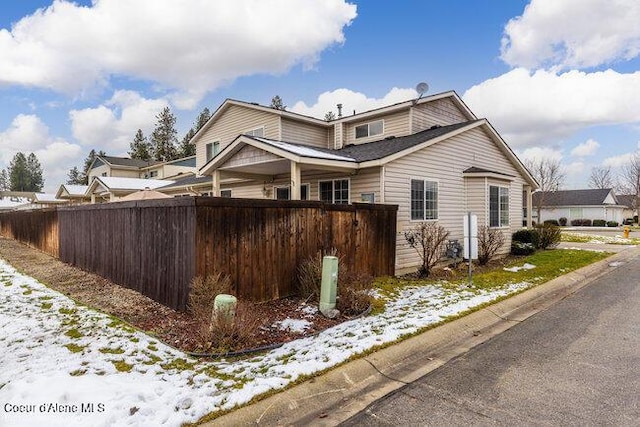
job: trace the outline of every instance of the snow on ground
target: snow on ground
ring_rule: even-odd
[[[566,235],[570,236],[574,236],[580,238],[589,239],[586,243],[595,244],[612,244],[633,245],[637,244],[639,239],[637,238],[625,238],[621,235],[609,236],[598,235],[592,234],[572,232],[565,232]]]
[[[529,270],[534,268],[537,266],[527,263],[526,263],[521,266],[507,267],[503,268],[503,270],[511,272],[517,272],[523,270]]]
[[[388,296],[385,312],[345,322],[315,335],[288,343],[277,349],[241,360],[198,361],[107,315],[77,304],[65,296],[16,271],[0,259],[0,404],[0,425],[95,426],[119,425],[128,426],[178,426],[185,422],[192,422],[213,411],[230,409],[270,390],[283,388],[302,376],[313,374],[345,361],[354,355],[415,332],[424,327],[483,303],[528,287],[529,283],[518,283],[490,291],[465,288],[451,289],[437,284],[403,288]]]
[[[275,322],[273,326],[280,330],[287,331],[303,333],[307,329],[312,326],[312,323],[306,320],[302,319],[293,319],[289,318],[284,320]]]

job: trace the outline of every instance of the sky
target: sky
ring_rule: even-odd
[[[64,1],[24,0],[0,4],[0,168],[6,168],[16,152],[35,153],[43,166],[46,192],[55,192],[73,166],[81,167],[90,149],[103,150],[110,155],[125,155],[138,127],[149,136],[160,111],[168,105],[177,117],[178,139],[187,132],[204,106],[213,111],[228,97],[268,105],[275,94],[281,96],[288,110],[320,117],[341,102],[346,112],[365,110],[414,98],[416,84],[427,81],[430,95],[454,89],[477,116],[487,118],[521,159],[551,158],[561,161],[566,175],[564,189],[586,188],[593,167],[611,167],[615,174],[640,147],[640,9],[637,0],[429,0],[376,1],[315,0],[124,0]]]

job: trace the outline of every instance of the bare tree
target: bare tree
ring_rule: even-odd
[[[557,191],[562,187],[565,177],[560,161],[548,158],[543,158],[539,159],[530,159],[525,161],[525,165],[537,181],[539,186],[540,195],[536,198],[537,200],[536,206],[538,222],[540,221],[542,207],[545,205],[545,193]]]
[[[490,226],[478,226],[478,261],[480,265],[484,265],[494,258],[499,249],[504,245],[505,238],[501,230],[488,227]]]
[[[613,175],[611,171],[611,167],[593,167],[589,179],[589,187],[596,189],[607,189],[615,187]]]
[[[640,210],[640,152],[636,152],[631,157],[629,162],[621,167],[620,184],[621,190],[628,194],[635,196],[635,205],[636,215]]]

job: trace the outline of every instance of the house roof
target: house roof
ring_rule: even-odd
[[[536,205],[542,202],[542,206],[548,207],[559,206],[590,206],[603,205],[608,195],[612,193],[612,189],[582,189],[578,190],[565,190],[533,193],[533,204]]]
[[[69,201],[62,199],[57,199],[56,194],[50,193],[35,193],[33,203],[66,203]]]
[[[88,185],[80,185],[62,184],[59,188],[56,194],[56,198],[60,198],[63,196],[63,192],[67,191],[66,192],[69,197],[83,197],[88,189]]]
[[[140,168],[151,166],[162,163],[163,162],[153,160],[147,161],[138,159],[134,159],[122,157],[108,156],[96,156],[96,158],[100,158],[109,164],[113,166],[120,166]]]
[[[636,195],[616,195],[616,198],[619,204],[625,206],[635,209],[636,205]]]
[[[469,125],[478,121],[471,121],[445,126],[435,127],[413,134],[401,137],[387,138],[380,140],[362,144],[347,146],[333,152],[342,156],[349,157],[358,162],[362,162],[381,159],[390,155],[398,153],[415,146],[444,135]]]
[[[208,184],[212,184],[212,180],[211,176],[197,176],[190,174],[182,178],[178,178],[173,181],[173,183],[157,188],[160,191],[168,189],[193,186]]]
[[[142,190],[146,188],[155,189],[172,183],[175,181],[131,178],[117,177],[96,177],[88,188],[88,193],[90,193],[100,184],[107,189],[111,191],[116,190]]]
[[[268,144],[275,147],[300,156],[321,159],[353,162],[357,160],[351,156],[340,154],[340,150],[332,150],[287,142],[274,140],[258,137],[249,137],[251,138]]]

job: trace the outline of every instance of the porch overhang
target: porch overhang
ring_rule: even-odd
[[[306,170],[312,169],[321,170],[351,172],[357,170],[359,166],[355,159],[330,153],[311,147],[296,145],[279,141],[274,141],[262,138],[256,138],[243,135],[237,137],[234,141],[200,169],[200,175],[212,175],[215,170],[227,177],[233,177],[257,180],[263,180],[277,175],[290,173],[291,164],[296,164]],[[241,162],[233,162],[234,157],[245,147],[252,147],[264,153],[263,158],[245,159]]]

